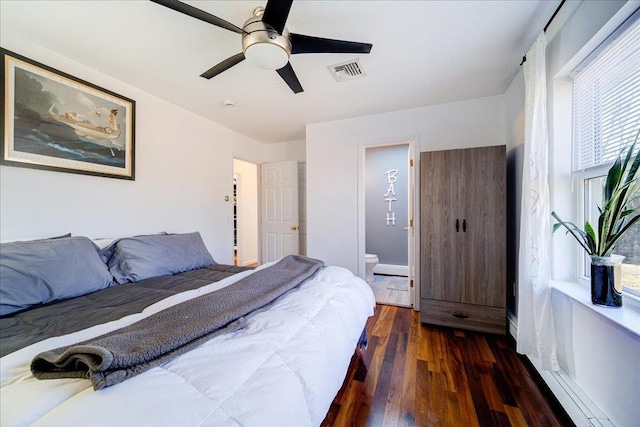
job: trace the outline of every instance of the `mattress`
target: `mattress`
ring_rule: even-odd
[[[104,426],[151,425],[274,426],[315,426],[321,423],[342,383],[368,316],[372,315],[375,301],[369,286],[346,269],[330,266],[322,269],[313,277],[266,306],[247,316],[245,328],[215,337],[199,347],[162,365],[121,383],[95,392],[87,379],[37,380],[28,369],[34,356],[40,352],[75,343],[121,328],[184,301],[229,285],[253,272],[245,271],[209,284],[170,295],[137,312],[113,319],[106,319],[83,329],[49,337],[8,354],[0,359],[0,425],[81,425]],[[64,323],[74,312],[61,310],[57,323]]]

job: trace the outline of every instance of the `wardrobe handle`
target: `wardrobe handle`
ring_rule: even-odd
[[[469,317],[469,316],[464,313],[456,311],[452,313],[452,316],[461,319],[465,319]]]
[[[463,232],[466,232],[466,219],[463,219]]]
[[[459,219],[456,219],[455,228],[456,226],[456,232],[459,232]]]

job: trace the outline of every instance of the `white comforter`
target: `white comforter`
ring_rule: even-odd
[[[29,371],[30,360],[39,352],[78,342],[130,324],[172,305],[228,285],[252,272],[245,272],[193,291],[189,291],[170,297],[147,308],[144,312],[71,334],[42,341],[0,359],[0,422],[3,426],[28,425],[59,426],[281,426],[315,426],[321,423],[344,379],[350,360],[368,316],[373,315],[374,297],[367,283],[341,267],[327,267],[318,272],[314,278],[279,298],[265,310],[250,315],[248,324],[244,329],[218,337],[160,367],[154,368],[136,377],[99,391],[94,391],[89,380],[72,379],[50,380],[36,380]]]

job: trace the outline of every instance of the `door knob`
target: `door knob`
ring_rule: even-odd
[[[298,226],[294,225],[292,227],[291,225],[291,230],[296,231],[294,230],[298,230]]]

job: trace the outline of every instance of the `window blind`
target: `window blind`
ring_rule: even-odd
[[[640,127],[640,20],[638,10],[574,71],[573,100],[573,172],[610,163],[614,161],[623,149],[631,145]]]

